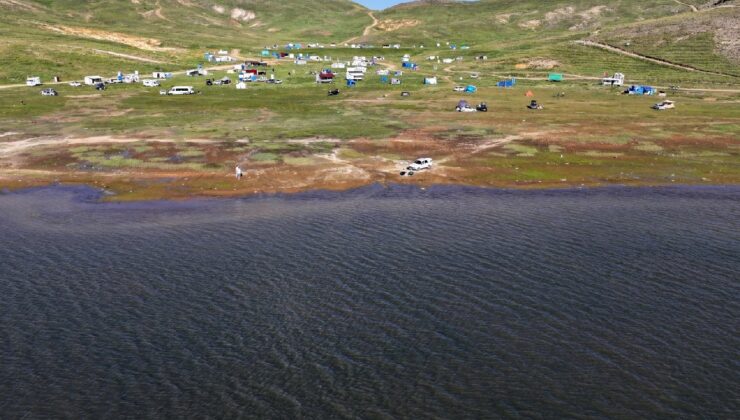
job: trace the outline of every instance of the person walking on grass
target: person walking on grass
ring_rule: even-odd
[[[243,177],[243,172],[239,165],[237,165],[235,169],[235,171],[236,179],[239,180]]]

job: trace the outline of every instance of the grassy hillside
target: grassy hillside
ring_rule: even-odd
[[[40,75],[45,81],[58,74],[67,80],[91,73],[111,75],[118,71],[176,70],[191,67],[202,59],[203,51],[224,48],[244,57],[254,55],[262,46],[291,41],[338,43],[354,38],[375,44],[400,42],[406,47],[424,44],[426,48],[410,51],[419,62],[429,55],[466,58],[452,67],[449,72],[477,71],[536,77],[553,70],[595,78],[605,72],[625,71],[630,79],[657,84],[735,84],[737,78],[674,69],[574,43],[579,40],[588,39],[623,48],[633,52],[720,73],[738,75],[740,10],[736,0],[725,1],[716,9],[716,0],[656,0],[652,1],[618,0],[607,2],[600,0],[483,0],[475,2],[420,1],[373,13],[378,22],[363,33],[372,22],[368,10],[348,0],[274,2],[269,0],[0,0],[0,55],[5,63],[0,69],[0,84],[21,83],[28,74]],[[357,50],[327,49],[318,53],[346,57],[357,54]],[[449,51],[446,42],[470,45],[470,50]],[[444,67],[425,63],[425,72],[441,72]],[[473,61],[476,54],[489,56],[487,63]]]
[[[600,0],[554,0],[550,1],[483,0],[475,2],[415,2],[394,7],[379,14],[380,23],[373,31],[370,37],[376,39],[393,38],[406,42],[435,43],[439,41],[462,43],[477,43],[507,40],[512,37],[537,39],[555,34],[562,35],[583,33],[609,26],[645,19],[670,15],[686,11],[687,7],[670,0],[641,1],[633,0],[604,1]]]
[[[454,63],[453,69],[460,71],[491,71],[523,77],[545,75],[549,70],[594,77],[618,71],[626,73],[631,80],[657,84],[690,84],[717,83],[729,85],[737,83],[737,78],[680,70],[607,51],[576,44],[577,40],[588,39],[625,48],[629,51],[709,71],[738,75],[738,59],[740,48],[736,28],[740,26],[740,10],[732,0],[723,3],[723,7],[717,8],[715,3],[703,0],[689,1],[663,0],[651,1],[623,0],[607,2],[600,0],[561,0],[547,1],[483,0],[478,2],[424,1],[401,5],[376,14],[379,22],[366,39],[371,43],[400,41],[405,44],[423,44],[427,48],[416,58],[437,54],[444,58],[463,56],[466,61]],[[470,46],[470,50],[449,51],[448,43]],[[486,63],[472,61],[475,55],[486,55],[489,59]]]
[[[255,50],[263,45],[288,42],[326,42],[341,41],[362,32],[362,28],[371,22],[366,9],[348,0],[330,0],[319,3],[306,1],[274,2],[267,0],[98,0],[90,1],[68,0],[0,0],[0,55],[6,65],[0,68],[0,83],[20,83],[30,72],[48,78],[55,74],[83,74],[91,72],[105,73],[135,67],[142,71],[160,68],[180,68],[192,64],[202,56],[203,51],[217,48]]]
[[[637,53],[660,58],[673,62],[690,65],[699,69],[734,74],[740,76],[740,39],[737,32],[740,27],[740,7],[701,10],[697,13],[686,14],[637,23],[616,28],[598,34],[595,38],[603,42]]]

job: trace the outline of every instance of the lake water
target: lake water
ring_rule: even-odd
[[[170,203],[98,204],[91,189],[55,187],[0,195],[0,418],[418,418],[579,417],[668,418],[691,417],[739,418],[740,407],[740,187],[615,188],[563,191],[503,191],[445,187],[428,188],[374,186],[343,193],[316,192],[297,195]]]

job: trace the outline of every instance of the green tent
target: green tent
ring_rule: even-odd
[[[563,74],[557,73],[550,73],[548,77],[548,81],[555,82],[560,82],[564,80],[564,78]]]

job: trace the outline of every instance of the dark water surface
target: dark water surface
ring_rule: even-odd
[[[614,188],[580,191],[517,192],[438,187],[424,191],[409,187],[375,187],[344,193],[308,193],[295,196],[178,203],[99,204],[87,188],[50,188],[0,196],[0,418],[380,418],[615,417],[740,417],[740,187],[636,189]]]

